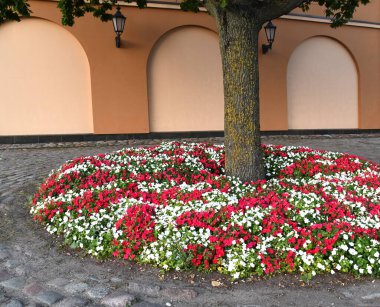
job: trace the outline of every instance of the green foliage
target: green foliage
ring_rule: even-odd
[[[199,0],[185,0],[180,3],[180,6],[183,11],[198,12],[199,12],[199,8],[203,5],[202,4]]]
[[[108,21],[112,19],[112,5],[117,3],[117,0],[62,0],[58,0],[58,7],[62,13],[62,25],[73,26],[75,18],[83,17],[87,13],[92,13],[94,17],[98,18],[102,21]],[[307,11],[312,3],[316,3],[326,8],[325,12],[327,17],[331,18],[332,22],[331,27],[337,27],[341,26],[353,18],[353,15],[357,7],[368,4],[371,0],[306,0],[299,6],[306,11]],[[233,6],[235,10],[240,5],[242,10],[246,9],[250,6],[255,9],[265,9],[266,5],[273,4],[274,0],[248,0],[185,0],[180,3],[181,10],[195,12],[199,12],[199,8],[203,6],[205,2],[209,2],[221,9],[228,9]],[[0,0],[0,24],[8,20],[13,20],[20,21],[20,17],[24,17],[29,16],[31,12],[27,0]],[[135,2],[139,8],[144,8],[147,4],[147,0],[126,0],[125,2],[130,3]],[[290,4],[292,0],[287,0]]]
[[[24,0],[0,0],[0,24],[10,20],[20,21],[20,16],[25,17],[29,16],[31,11],[30,11],[28,3]]]
[[[326,8],[325,12],[327,17],[331,19],[332,23],[331,26],[335,28],[343,25],[353,18],[353,16],[357,7],[368,4],[371,0],[306,0],[299,6],[305,11],[309,10],[310,4],[315,3]],[[249,1],[243,0],[218,0],[213,2],[221,9],[228,9],[231,7],[241,6],[242,10],[247,9],[248,6],[259,9],[265,7],[266,3],[274,2],[274,0],[253,0]],[[185,0],[181,2],[181,9],[185,11],[199,12],[199,8],[203,6],[204,2],[210,1],[212,0],[199,1],[201,0]],[[292,2],[291,0],[287,2]]]
[[[92,13],[94,17],[98,18],[103,22],[111,20],[113,16],[112,11],[112,6],[118,2],[115,0],[92,0],[88,1],[82,0],[59,0],[58,7],[62,13],[62,24],[64,25],[73,26],[75,17],[82,17],[86,13]],[[146,7],[147,1],[145,0],[137,0],[133,1],[131,0],[127,0],[123,2],[130,3],[135,2],[140,9]]]
[[[103,0],[105,1],[97,0],[92,0],[88,1],[82,0],[59,0],[58,7],[62,13],[62,24],[64,25],[73,26],[75,17],[82,17],[86,13],[92,13],[94,17],[99,18],[102,22],[108,21],[112,19],[113,15],[110,11],[112,10],[112,6],[118,2],[115,0]],[[140,9],[146,7],[147,1],[145,0],[138,0],[134,1],[130,0],[126,0],[127,3],[135,2]]]
[[[112,15],[108,11],[112,9],[112,5],[114,1],[110,1],[106,0],[107,1],[93,0],[88,1],[82,0],[60,0],[58,3],[58,7],[62,13],[62,18],[61,20],[63,25],[73,26],[75,17],[82,17],[86,13],[92,13],[94,17],[96,17],[103,21],[107,21],[112,19]]]
[[[360,4],[364,5],[368,4],[371,0],[306,0],[301,6],[305,11],[309,9],[309,7],[312,2],[317,3],[321,6],[323,6],[326,8],[325,12],[327,17],[331,18],[332,22],[331,26],[335,28],[341,26],[346,23],[353,18],[353,15],[356,9]]]

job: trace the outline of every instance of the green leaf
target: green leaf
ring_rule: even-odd
[[[7,21],[20,21],[21,16],[22,17],[26,17],[30,16],[31,10],[29,9],[29,5],[26,0],[16,0],[10,1],[4,0],[0,0],[0,24],[1,24]]]
[[[180,3],[181,10],[182,9],[184,11],[199,12],[199,7],[203,6],[202,5],[202,3],[198,0],[187,0]]]

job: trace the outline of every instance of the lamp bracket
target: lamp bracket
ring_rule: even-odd
[[[265,54],[270,50],[268,49],[272,49],[272,44],[263,44],[262,47],[262,53]]]

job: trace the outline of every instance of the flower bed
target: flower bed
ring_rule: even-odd
[[[75,159],[67,162],[57,170],[52,172],[33,199],[31,209],[34,219],[44,224],[48,232],[65,236],[65,240],[71,247],[84,249],[91,255],[102,258],[113,256],[156,265],[165,270],[181,270],[193,267],[203,270],[216,270],[230,275],[235,278],[284,272],[299,272],[307,279],[320,272],[351,272],[358,275],[365,274],[380,275],[380,166],[351,155],[313,150],[299,147],[263,146],[267,180],[246,183],[224,175],[224,147],[204,144],[170,142],[147,148],[128,148],[113,153]]]

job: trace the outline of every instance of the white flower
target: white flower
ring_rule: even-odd
[[[347,249],[349,248],[345,245],[341,245],[340,248],[345,251],[349,250]]]
[[[317,266],[319,269],[324,270],[325,270],[325,266],[320,263],[318,263]]]
[[[349,252],[351,255],[357,255],[358,253],[355,249],[351,248],[350,247]]]
[[[367,265],[367,272],[370,274],[372,274],[372,267],[369,265]]]

